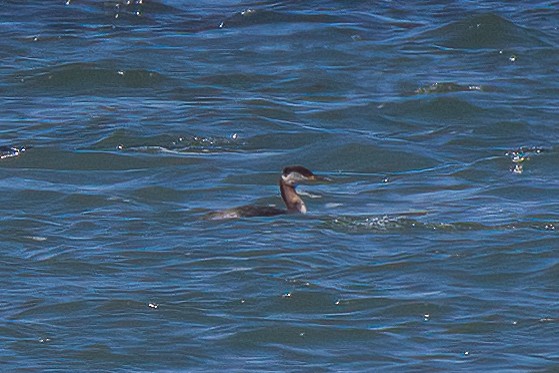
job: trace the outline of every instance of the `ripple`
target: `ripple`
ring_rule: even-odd
[[[95,150],[104,150],[125,152],[150,153],[165,153],[178,155],[195,153],[196,154],[242,152],[246,142],[239,139],[239,135],[234,133],[226,137],[197,136],[199,135],[180,136],[162,135],[148,137],[136,136],[120,131],[116,131],[91,146],[90,149]]]

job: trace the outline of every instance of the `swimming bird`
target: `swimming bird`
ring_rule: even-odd
[[[295,189],[298,183],[305,182],[332,181],[329,178],[315,175],[309,170],[302,166],[297,165],[285,167],[279,180],[279,184],[281,195],[287,209],[280,209],[270,206],[260,206],[248,205],[209,213],[204,218],[208,220],[214,220],[231,219],[244,217],[267,216],[273,216],[290,213],[301,213],[306,214],[307,208],[303,200],[297,193]]]

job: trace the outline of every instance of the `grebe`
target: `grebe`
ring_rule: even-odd
[[[302,182],[331,181],[329,178],[315,175],[309,170],[302,166],[289,166],[284,168],[281,176],[279,180],[279,185],[282,198],[288,210],[279,209],[271,206],[258,206],[248,205],[210,213],[204,217],[208,220],[215,220],[239,218],[244,217],[267,216],[273,216],[290,213],[301,213],[305,214],[307,210],[305,203],[297,193],[295,189],[298,183]]]

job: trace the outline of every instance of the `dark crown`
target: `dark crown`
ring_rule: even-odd
[[[297,165],[293,166],[288,166],[283,169],[283,175],[286,176],[290,174],[295,172],[300,174],[305,177],[309,177],[314,175],[313,174],[310,170],[302,166]]]

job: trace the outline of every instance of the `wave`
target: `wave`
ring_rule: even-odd
[[[35,69],[17,74],[16,79],[26,88],[30,88],[37,92],[43,92],[48,91],[48,95],[54,92],[59,92],[64,93],[70,91],[74,94],[79,93],[91,94],[104,89],[127,88],[125,89],[147,88],[155,86],[166,80],[165,76],[153,71],[138,69],[120,69],[112,67],[108,67],[98,63],[70,63],[48,68]]]
[[[422,94],[445,93],[458,92],[479,91],[483,91],[487,89],[479,85],[463,85],[451,82],[435,82],[435,83],[425,86],[420,87],[414,91],[415,94]]]
[[[223,21],[219,26],[221,28],[229,28],[244,27],[263,24],[296,23],[331,23],[341,21],[336,17],[331,15],[321,14],[307,14],[292,12],[286,12],[271,10],[257,10],[252,8],[248,8],[229,17]]]
[[[471,101],[467,101],[460,96],[452,95],[433,94],[432,97],[425,97],[422,93],[417,96],[409,99],[384,103],[381,108],[384,115],[390,118],[401,118],[404,116],[409,116],[412,122],[419,119],[434,120],[444,120],[449,121],[454,120],[461,121],[466,118],[474,118],[486,115],[487,111]]]
[[[426,231],[453,232],[458,231],[514,231],[522,229],[553,232],[559,231],[559,220],[547,219],[549,220],[519,221],[493,225],[474,222],[422,222],[412,216],[418,216],[427,215],[427,212],[412,212],[407,213],[388,215],[366,216],[342,216],[331,218],[325,222],[325,227],[330,229],[347,233],[368,234],[366,233],[377,232],[392,233],[400,231],[408,231],[412,230],[417,232]]]
[[[439,45],[450,48],[461,49],[509,48],[520,47],[532,48],[535,47],[547,47],[551,46],[545,40],[545,35],[537,31],[519,26],[512,22],[494,14],[483,14],[470,17],[463,20],[451,23],[428,33],[435,41]]]
[[[191,135],[187,136],[179,136],[165,135],[149,137],[133,136],[125,134],[123,131],[115,131],[114,133],[89,147],[88,150],[103,150],[125,152],[152,153],[188,154],[195,153],[200,153],[241,152],[245,142],[238,140],[238,134],[233,134],[228,137],[218,137]]]

